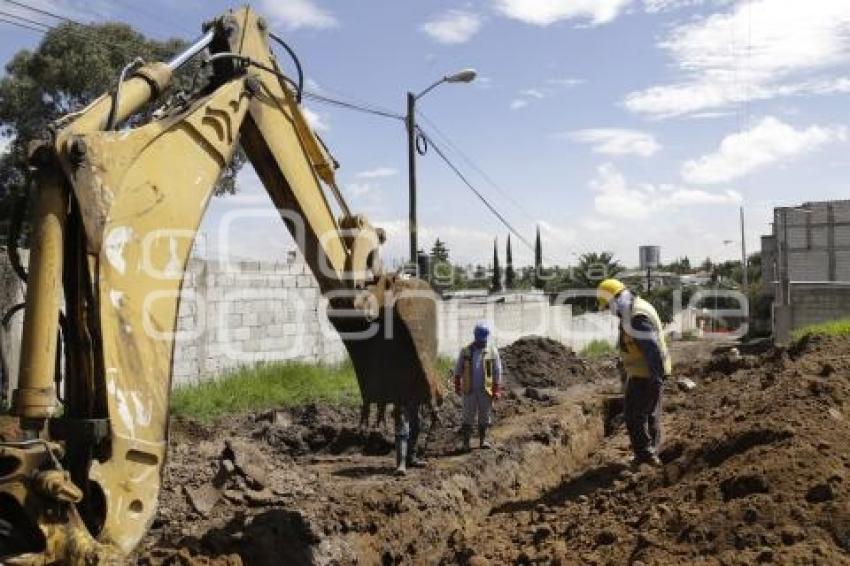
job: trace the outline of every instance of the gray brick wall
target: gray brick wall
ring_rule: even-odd
[[[336,363],[346,359],[345,347],[325,317],[326,301],[320,294],[314,278],[299,253],[290,253],[288,261],[277,263],[208,261],[195,258],[190,260],[184,279],[176,327],[173,384],[180,386],[214,378],[231,369],[264,361],[297,360],[311,362]],[[493,329],[496,343],[502,346],[526,334],[539,334],[564,342],[578,351],[595,338],[615,343],[616,319],[605,314],[595,313],[573,317],[568,306],[551,306],[543,296],[505,295],[480,299],[441,301],[437,303],[439,353],[453,358],[461,347],[470,341],[475,322],[487,320]],[[10,392],[16,385],[23,312],[19,312],[0,333],[9,377],[0,392]],[[0,256],[0,306],[3,312],[23,299],[23,285],[16,279],[4,255]]]
[[[791,294],[792,306],[792,312],[791,316],[792,330],[804,326],[844,318],[850,317],[850,284],[837,285],[793,285]]]

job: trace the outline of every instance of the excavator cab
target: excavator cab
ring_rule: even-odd
[[[31,154],[37,188],[35,222],[28,270],[19,384],[13,398],[13,413],[20,418],[23,439],[0,443],[0,561],[7,564],[118,563],[138,544],[154,517],[167,446],[168,414],[176,322],[182,278],[193,240],[217,180],[241,144],[329,301],[329,320],[339,332],[351,357],[365,402],[428,403],[441,397],[440,381],[434,369],[436,350],[436,301],[425,281],[368,270],[368,260],[376,245],[375,230],[364,217],[351,213],[335,182],[335,163],[306,121],[300,105],[302,81],[283,74],[269,43],[280,41],[257,14],[245,6],[205,25],[203,36],[170,62],[127,66],[116,88],[83,109],[58,121],[47,138],[34,145]],[[202,53],[212,73],[208,84],[160,108],[149,122],[128,127],[120,126],[168,90],[174,71]],[[61,380],[63,412],[57,415],[57,348],[61,339],[64,355]]]

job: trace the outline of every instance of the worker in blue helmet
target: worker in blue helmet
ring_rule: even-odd
[[[461,349],[455,368],[454,375],[455,392],[463,397],[463,422],[462,426],[463,446],[464,451],[470,450],[473,423],[477,420],[480,448],[491,448],[487,439],[487,430],[491,423],[491,413],[493,401],[500,399],[502,392],[502,368],[498,350],[493,346],[488,325],[484,322],[480,322],[475,325],[473,342]]]

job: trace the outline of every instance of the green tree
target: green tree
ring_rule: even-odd
[[[502,290],[502,274],[499,262],[497,239],[494,239],[493,262],[493,268],[491,284],[491,292],[498,292]]]
[[[10,200],[19,195],[27,196],[28,165],[26,159],[26,150],[30,141],[42,138],[51,123],[64,116],[82,109],[102,94],[113,90],[123,67],[137,57],[150,61],[164,61],[185,48],[185,43],[177,38],[163,41],[150,39],[123,23],[104,23],[81,26],[73,23],[63,23],[47,33],[35,50],[19,50],[5,66],[6,73],[0,82],[0,136],[10,140],[9,151],[0,156],[0,218],[7,219]],[[235,175],[244,159],[240,150],[232,165],[223,174],[217,187],[217,194],[235,192]],[[175,74],[171,91],[164,96],[189,86],[199,64],[194,61]],[[156,105],[152,104],[130,120],[129,124],[137,124],[149,116]]]
[[[600,253],[594,252],[585,253],[580,256],[578,264],[572,271],[571,278],[574,288],[587,289],[595,289],[598,284],[604,279],[615,277],[619,273],[625,268],[615,259],[613,253],[605,251]]]
[[[536,231],[535,251],[534,268],[534,287],[541,290],[544,289],[546,283],[542,276],[543,264],[543,260],[542,245],[539,226],[537,226]]]
[[[432,261],[437,262],[449,263],[449,250],[444,242],[443,243],[438,237],[432,247],[431,252]]]
[[[693,270],[690,261],[690,259],[686,256],[677,259],[670,264],[661,266],[661,270],[668,271],[679,274],[684,274],[689,273]]]
[[[449,260],[449,251],[444,242],[437,238],[430,252],[430,267],[429,282],[438,289],[445,289],[455,283],[456,273],[463,271],[452,266]]]
[[[510,234],[507,238],[506,251],[505,276],[505,288],[509,290],[514,289],[516,276],[513,265],[512,256],[512,252]]]

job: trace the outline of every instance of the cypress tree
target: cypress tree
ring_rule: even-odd
[[[493,292],[498,292],[502,290],[501,269],[499,262],[498,250],[497,243],[497,239],[494,239],[493,273],[492,275],[491,290]]]
[[[534,279],[534,287],[541,290],[545,287],[545,283],[541,276],[543,267],[542,264],[542,246],[539,226],[537,226],[536,235],[534,268],[535,266]]]
[[[505,285],[505,289],[509,290],[513,289],[515,284],[515,273],[512,260],[512,253],[510,233],[507,238],[506,251]]]

